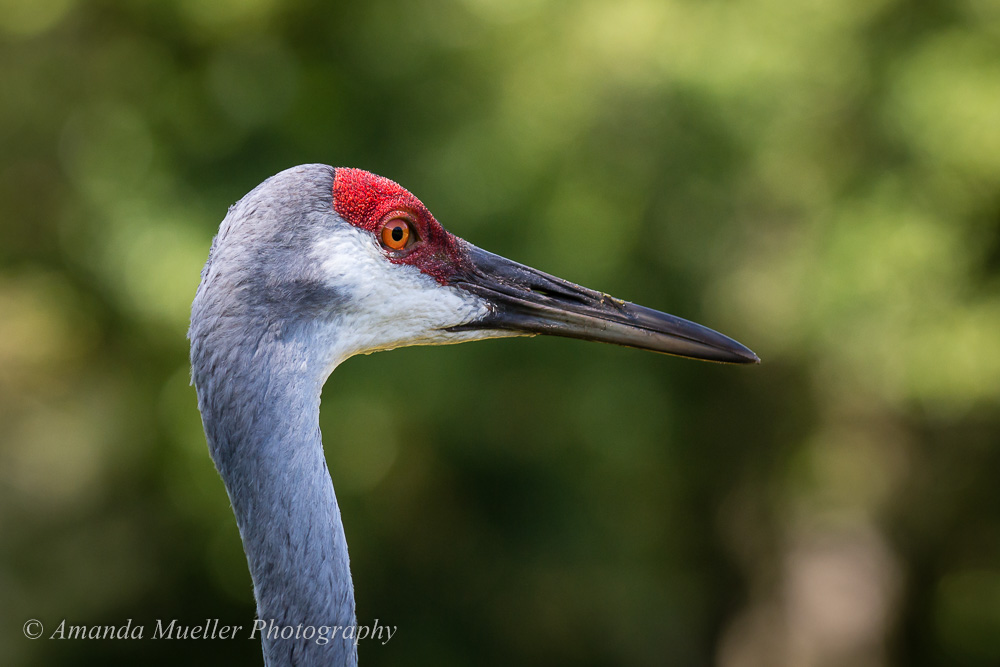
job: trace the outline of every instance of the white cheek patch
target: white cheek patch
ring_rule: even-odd
[[[461,289],[442,285],[413,266],[393,263],[387,259],[371,233],[343,223],[314,246],[313,256],[327,285],[349,297],[329,325],[323,325],[321,335],[326,338],[331,362],[334,366],[352,355],[413,345],[438,345],[518,334],[499,331],[448,332],[447,328],[469,323],[487,314],[488,306],[485,301]]]

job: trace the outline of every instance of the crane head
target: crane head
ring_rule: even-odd
[[[358,169],[306,165],[287,170],[268,179],[231,208],[212,247],[192,313],[192,341],[201,315],[258,322],[279,337],[306,330],[323,341],[323,363],[328,370],[352,355],[411,345],[445,344],[496,337],[546,334],[611,343],[673,355],[726,363],[759,363],[757,356],[742,344],[701,325],[594,291],[488,252],[449,233],[417,198],[393,181]]]

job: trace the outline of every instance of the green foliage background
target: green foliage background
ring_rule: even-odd
[[[317,0],[1,0],[0,13],[0,654],[8,665],[258,664],[258,642],[30,641],[21,623],[152,624],[156,618],[249,625],[254,613],[250,581],[224,490],[208,457],[188,373],[186,331],[189,306],[212,235],[228,206],[270,174],[304,161],[362,167],[394,179],[418,195],[449,229],[483,247],[609,293],[702,322],[742,340],[765,360],[759,368],[720,367],[560,339],[506,340],[447,348],[416,348],[347,361],[326,386],[322,427],[350,543],[360,619],[399,626],[389,645],[362,644],[364,665],[996,665],[1000,661],[1000,5],[993,0],[563,0],[328,3]]]

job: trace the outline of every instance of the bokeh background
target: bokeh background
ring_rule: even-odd
[[[550,0],[330,3],[317,0],[1,0],[0,25],[0,656],[10,665],[260,664],[257,641],[30,641],[21,634],[23,622],[150,625],[157,619],[249,625],[254,615],[251,584],[223,487],[207,455],[189,375],[185,336],[190,304],[210,241],[228,206],[270,174],[305,161],[367,168],[408,186],[453,231],[478,245],[601,290],[705,323],[745,342],[765,360],[760,368],[724,367],[560,339],[506,340],[446,348],[416,348],[347,361],[325,388],[322,424],[351,549],[360,620],[399,626],[389,645],[361,644],[364,665],[718,665],[722,667],[1000,665],[1000,5],[994,0]]]

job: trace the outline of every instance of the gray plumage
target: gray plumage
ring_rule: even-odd
[[[318,425],[320,396],[328,365],[312,342],[317,322],[334,316],[342,297],[326,286],[303,251],[331,223],[333,169],[318,164],[276,175],[256,188],[230,209],[213,243],[193,305],[190,333],[192,370],[210,453],[227,487],[248,559],[260,620],[274,620],[279,625],[346,626],[355,624],[354,599],[346,541],[332,482],[327,469]],[[344,640],[341,633],[324,646],[314,641],[263,640],[265,660],[270,665],[356,665],[357,655],[353,640]]]
[[[252,576],[259,619],[280,628],[355,626],[354,594],[344,529],[322,445],[318,422],[321,387],[336,365],[352,355],[416,344],[444,344],[504,336],[548,334],[612,343],[676,355],[729,363],[757,363],[757,356],[737,342],[697,324],[595,292],[487,252],[447,233],[419,201],[393,182],[359,170],[307,165],[286,170],[262,183],[229,210],[212,245],[193,304],[190,331],[192,373],[210,453],[229,494]],[[357,665],[355,640],[340,631],[326,645],[311,638],[261,636],[267,665]],[[407,242],[396,245],[391,230],[408,233]]]

